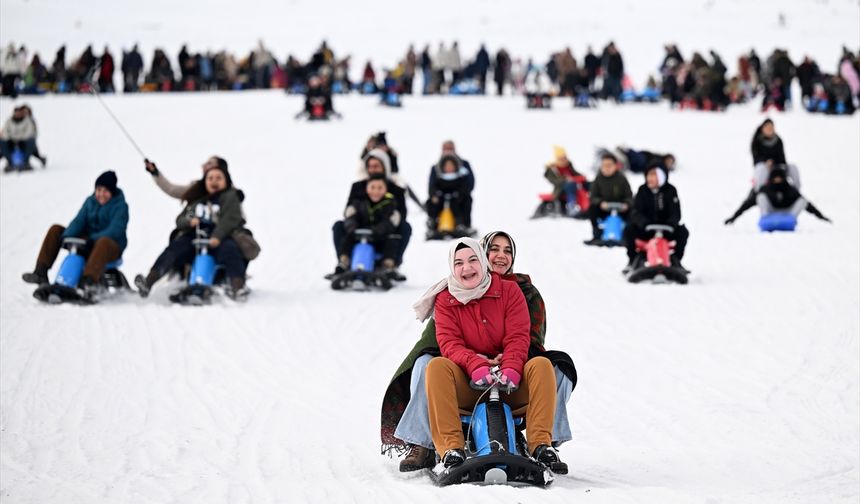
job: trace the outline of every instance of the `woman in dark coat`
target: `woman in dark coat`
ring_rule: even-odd
[[[217,263],[223,265],[230,282],[227,294],[233,299],[244,299],[250,291],[245,285],[245,271],[247,264],[238,245],[231,235],[236,231],[242,228],[245,222],[242,213],[240,197],[233,185],[228,170],[223,165],[207,170],[202,179],[191,186],[181,198],[188,203],[176,219],[177,228],[172,233],[169,245],[156,260],[147,276],[137,275],[134,281],[142,297],[147,297],[153,285],[170,271],[183,268],[194,260],[195,252],[193,241],[199,234],[209,238],[209,252],[215,259]]]

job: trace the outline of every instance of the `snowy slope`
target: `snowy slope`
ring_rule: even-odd
[[[244,210],[264,252],[250,267],[252,298],[242,307],[224,299],[198,310],[169,305],[164,284],[145,301],[131,296],[88,308],[39,306],[19,275],[30,268],[48,225],[69,222],[101,171],[114,168],[131,207],[125,274],[145,272],[165,245],[180,205],[158,192],[137,155],[95,100],[86,96],[30,98],[39,123],[41,147],[49,157],[49,170],[0,177],[0,498],[4,503],[202,503],[514,501],[532,503],[576,502],[858,502],[860,482],[860,120],[791,113],[775,117],[789,157],[802,171],[804,193],[835,221],[829,226],[805,214],[795,235],[762,235],[755,230],[755,209],[730,228],[721,224],[749,190],[749,136],[764,117],[753,108],[736,107],[723,114],[676,113],[660,105],[573,110],[561,99],[552,111],[526,111],[521,100],[504,98],[406,98],[403,110],[380,109],[371,97],[336,98],[345,120],[324,124],[294,122],[301,100],[274,92],[105,97],[143,149],[173,181],[196,179],[203,159],[215,153],[229,159],[234,180],[248,195]],[[395,461],[379,456],[379,406],[387,381],[422,329],[408,308],[428,284],[445,274],[446,244],[422,242],[420,209],[411,205],[409,220],[418,233],[406,253],[407,282],[386,294],[335,293],[320,277],[335,266],[330,231],[356,170],[356,158],[369,133],[384,129],[399,152],[402,173],[422,196],[442,139],[453,138],[477,171],[474,222],[481,232],[508,229],[518,243],[517,271],[529,272],[548,304],[548,346],[572,353],[581,379],[569,407],[575,439],[560,450],[572,470],[549,490],[463,487],[435,489],[425,475],[400,475]],[[74,53],[88,41],[125,45],[132,36],[175,47],[186,37],[191,45],[250,49],[259,34],[277,50],[309,52],[323,35],[344,53],[398,56],[406,43],[391,26],[403,21],[384,2],[378,12],[345,6],[348,16],[331,18],[327,34],[310,17],[314,3],[283,4],[273,16],[253,1],[244,15],[225,1],[202,23],[186,2],[127,3],[121,16],[102,0],[79,3],[1,0],[0,35],[50,52],[63,39]],[[566,146],[577,168],[589,166],[595,146],[625,144],[675,152],[681,166],[671,179],[678,188],[691,237],[685,262],[694,272],[690,286],[631,286],[620,277],[624,252],[584,247],[589,226],[579,222],[528,219],[547,184],[541,172],[554,143]],[[748,46],[806,48],[828,66],[843,42],[860,46],[856,1],[778,2],[657,3],[650,16],[681,27],[672,32],[683,49],[717,45],[727,59]],[[536,53],[570,42],[579,56],[584,41],[600,44],[611,35],[644,74],[659,62],[664,36],[636,28],[646,18],[638,2],[590,6],[591,15],[551,16],[551,30],[510,2],[478,2],[457,14],[444,2],[410,32],[417,40],[459,37],[465,50],[480,39]],[[361,27],[374,13],[381,21],[373,38]],[[789,28],[776,28],[776,5],[787,13]],[[467,39],[458,23],[484,26]],[[0,98],[0,118],[9,115],[13,102]]]
[[[860,252],[858,121],[793,113],[776,118],[790,158],[803,170],[804,192],[836,221],[831,227],[804,215],[796,235],[758,234],[752,214],[728,229],[720,222],[745,195],[750,170],[747,140],[761,116],[752,109],[736,108],[725,114],[674,113],[658,106],[575,111],[559,100],[553,112],[527,112],[519,99],[408,99],[402,112],[377,107],[374,100],[355,97],[336,101],[347,119],[329,124],[297,123],[288,118],[301,102],[275,93],[114,97],[106,100],[164,172],[178,181],[197,177],[202,159],[215,152],[230,160],[234,179],[248,194],[245,210],[264,251],[250,268],[253,297],[244,307],[225,301],[198,310],[169,305],[162,286],[146,302],[131,297],[88,308],[39,306],[18,276],[31,266],[45,228],[69,220],[101,170],[117,169],[132,212],[124,270],[129,274],[145,271],[165,244],[178,205],[158,192],[133,151],[93,99],[86,97],[46,98],[35,103],[50,169],[0,179],[0,296],[2,303],[0,407],[2,494],[6,502],[388,502],[493,496],[525,502],[565,502],[584,496],[599,502],[854,502],[860,478],[858,328]],[[519,241],[518,270],[530,273],[548,303],[549,346],[572,352],[582,377],[570,406],[576,440],[561,449],[574,477],[561,477],[550,491],[464,488],[433,489],[426,476],[402,477],[394,461],[378,456],[379,402],[390,375],[421,330],[408,305],[445,271],[445,244],[414,240],[406,254],[407,283],[386,294],[334,293],[320,277],[334,265],[329,232],[355,170],[355,158],[367,133],[384,128],[401,155],[402,172],[423,194],[427,170],[444,138],[453,137],[478,172],[474,221],[482,232],[504,227]],[[625,142],[674,150],[683,167],[674,177],[692,235],[686,263],[695,273],[689,287],[630,286],[618,275],[624,252],[583,247],[586,223],[527,219],[546,184],[540,176],[552,142],[566,145],[578,167],[589,164],[593,146]],[[414,206],[409,215],[414,228],[423,225]]]

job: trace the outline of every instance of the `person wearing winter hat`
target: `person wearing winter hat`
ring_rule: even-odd
[[[154,162],[144,159],[145,170],[150,173],[157,186],[166,194],[171,197],[182,201],[184,195],[196,184],[200,184],[198,179],[185,184],[174,184],[168,180]],[[243,255],[248,262],[254,259],[259,255],[261,248],[250,229],[243,227],[234,232],[232,237],[239,245]],[[229,173],[227,160],[218,156],[210,156],[201,166],[202,175],[205,176],[209,170],[219,168],[225,173]],[[240,202],[244,202],[245,194],[241,189],[236,189]]]
[[[438,186],[438,179],[440,171],[440,161],[448,156],[452,156],[457,159],[458,168],[458,172],[462,172],[466,192],[463,201],[463,225],[467,228],[471,228],[471,212],[473,204],[472,192],[474,191],[475,183],[475,176],[469,161],[463,158],[457,153],[454,140],[445,140],[442,144],[441,149],[441,153],[439,161],[431,167],[428,182],[428,187],[431,188]]]
[[[435,230],[438,223],[438,218],[444,206],[444,202],[447,197],[455,218],[457,232],[461,235],[468,235],[474,232],[469,225],[470,219],[470,194],[474,179],[470,173],[455,155],[447,154],[441,157],[435,168],[436,176],[429,188],[429,196],[425,205],[428,218],[427,222],[428,228]]]
[[[396,372],[385,393],[382,408],[381,434],[384,452],[391,450],[408,453],[400,463],[400,471],[407,472],[431,467],[435,462],[432,437],[427,412],[427,397],[425,387],[425,371],[428,363],[435,356],[440,355],[436,334],[435,320],[430,318],[419,340]],[[542,356],[549,358],[553,364],[556,377],[557,398],[552,437],[553,447],[572,439],[566,406],[577,380],[576,369],[570,356],[563,352],[545,350],[546,314],[543,298],[527,274],[512,273],[517,249],[513,239],[507,232],[495,231],[483,236],[481,243],[491,269],[505,280],[515,281],[525,296],[531,321],[529,357]],[[560,475],[567,472],[566,464],[558,460],[551,469]],[[493,360],[498,361],[498,355]]]
[[[412,233],[412,229],[406,219],[407,211],[404,190],[391,173],[390,160],[387,153],[381,149],[372,149],[363,158],[365,170],[360,179],[353,183],[344,209],[356,202],[367,200],[367,180],[371,177],[381,175],[385,176],[385,184],[387,188],[387,192],[391,194],[396,204],[400,217],[400,222],[396,233],[400,235],[400,244],[394,259],[395,267],[391,272],[390,276],[397,281],[403,281],[407,278],[396,269],[401,265],[405,251]],[[341,246],[347,234],[344,220],[338,220],[333,224],[332,229],[335,252],[339,262]],[[335,272],[325,276],[330,279],[339,272],[337,268]]]
[[[562,202],[566,206],[565,211],[566,215],[573,216],[576,212],[576,191],[581,187],[587,190],[589,185],[585,177],[574,168],[566,153],[565,149],[559,146],[553,146],[554,156],[554,161],[546,164],[545,167],[544,177],[553,185],[553,191],[554,201]]]
[[[673,265],[683,268],[680,261],[683,257],[689,233],[687,229],[681,222],[681,209],[678,194],[676,188],[668,182],[668,171],[660,164],[653,164],[645,170],[645,182],[638,190],[633,202],[632,214],[628,224],[624,231],[624,240],[627,250],[628,264],[624,269],[625,275],[631,269],[637,254],[635,243],[636,239],[651,239],[652,233],[645,231],[646,226],[653,224],[662,224],[672,226],[675,231],[666,234],[667,238],[676,242],[672,258]]]
[[[762,216],[768,215],[777,212],[789,213],[797,217],[804,209],[827,223],[832,221],[825,216],[799,192],[798,188],[789,182],[790,176],[783,167],[778,166],[770,170],[767,183],[756,192],[754,198],[747,198],[732,216],[724,221],[725,225],[730,225],[746,211],[753,206],[758,205]]]
[[[482,393],[472,387],[485,387],[496,382],[489,368],[497,365],[502,369],[499,383],[506,395],[506,402],[514,409],[526,407],[526,426],[529,454],[542,463],[551,464],[559,461],[552,445],[552,428],[556,403],[556,386],[552,363],[546,357],[540,356],[529,359],[530,323],[526,299],[516,283],[502,278],[490,268],[488,260],[479,242],[470,238],[460,238],[452,243],[448,255],[449,275],[430,287],[413,306],[418,319],[423,322],[433,314],[436,324],[436,334],[441,356],[431,360],[426,369],[426,388],[430,428],[434,446],[447,469],[465,462],[465,442],[459,414],[459,407],[472,408]]]
[[[198,179],[185,184],[175,184],[169,181],[159,169],[156,164],[148,159],[144,159],[145,170],[151,174],[156,184],[164,193],[173,198],[181,200],[185,192],[189,190],[191,186],[198,182]],[[228,170],[228,165],[226,160],[217,156],[210,156],[201,166],[203,177],[211,169],[216,168],[220,168],[225,171]]]
[[[48,283],[48,271],[55,262],[65,238],[81,238],[87,240],[87,245],[77,251],[87,258],[80,284],[87,298],[92,298],[98,290],[97,285],[107,264],[120,258],[127,245],[126,230],[129,218],[129,210],[122,190],[117,187],[118,180],[114,171],[106,171],[96,179],[94,193],[87,198],[77,214],[66,228],[56,223],[46,232],[33,272],[22,274],[24,282],[42,285]]]
[[[203,178],[192,185],[181,198],[187,204],[176,220],[177,227],[171,234],[171,240],[167,247],[158,257],[146,277],[140,274],[136,276],[134,282],[141,297],[147,297],[154,284],[171,271],[182,269],[194,261],[195,251],[193,240],[198,237],[196,231],[203,231],[209,238],[209,252],[214,258],[217,264],[223,265],[229,281],[227,295],[236,301],[244,301],[250,292],[245,283],[245,272],[248,263],[234,237],[236,232],[242,230],[245,223],[238,192],[234,187],[228,170],[219,166],[207,170]]]

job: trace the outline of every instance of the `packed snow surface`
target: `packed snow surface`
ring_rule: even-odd
[[[765,117],[754,107],[735,107],[722,114],[671,111],[664,105],[612,106],[583,112],[561,98],[551,111],[527,111],[522,98],[406,98],[402,110],[382,108],[373,97],[335,97],[343,121],[311,123],[293,121],[302,99],[275,92],[115,96],[104,99],[146,153],[173,182],[199,178],[201,162],[214,153],[228,159],[234,181],[247,195],[243,210],[264,251],[249,267],[252,295],[244,306],[219,297],[206,308],[174,306],[166,298],[172,286],[160,283],[146,301],[127,294],[91,307],[41,305],[19,275],[32,267],[44,233],[52,223],[68,223],[103,170],[115,169],[132,211],[123,269],[129,277],[147,270],[165,245],[180,205],[157,190],[141,160],[95,98],[86,95],[30,99],[40,129],[39,146],[50,157],[47,170],[0,176],[0,495],[4,503],[91,503],[475,502],[489,499],[501,502],[857,503],[860,489],[860,120],[792,112],[774,117],[789,160],[801,167],[803,193],[835,222],[826,224],[805,213],[795,233],[761,234],[755,208],[729,228],[722,224],[750,190],[750,134]],[[560,448],[572,474],[558,477],[550,489],[465,486],[436,489],[425,473],[399,474],[396,459],[379,456],[379,409],[389,379],[422,330],[409,307],[428,285],[446,274],[447,243],[422,241],[422,211],[410,202],[409,219],[415,231],[402,268],[409,280],[386,293],[333,292],[321,277],[335,266],[330,229],[343,207],[364,140],[381,129],[400,154],[401,173],[422,197],[442,141],[451,138],[476,171],[473,223],[481,233],[504,228],[517,240],[516,271],[529,273],[547,303],[547,347],[571,353],[581,378],[568,406],[575,439]],[[528,220],[548,184],[541,175],[555,143],[566,147],[576,167],[589,173],[595,147],[622,145],[674,152],[681,166],[669,178],[678,188],[690,239],[684,264],[693,271],[689,286],[630,285],[623,280],[624,251],[584,247],[588,224],[564,219]],[[27,7],[69,9],[72,3],[2,1],[4,41],[11,12],[27,21],[28,33],[43,33],[25,14]],[[800,24],[802,12],[857,11],[856,4],[797,2],[788,18]],[[828,36],[834,51],[855,32],[843,29]],[[13,102],[2,99],[0,117],[9,116]],[[716,2],[714,11],[742,3]],[[528,32],[513,33],[510,39],[524,41]],[[643,178],[629,175],[635,190]]]

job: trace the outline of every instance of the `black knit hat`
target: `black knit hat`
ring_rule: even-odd
[[[105,188],[113,195],[117,192],[117,184],[118,180],[116,175],[114,171],[107,171],[103,173],[96,179],[95,184],[96,187],[100,186]]]

